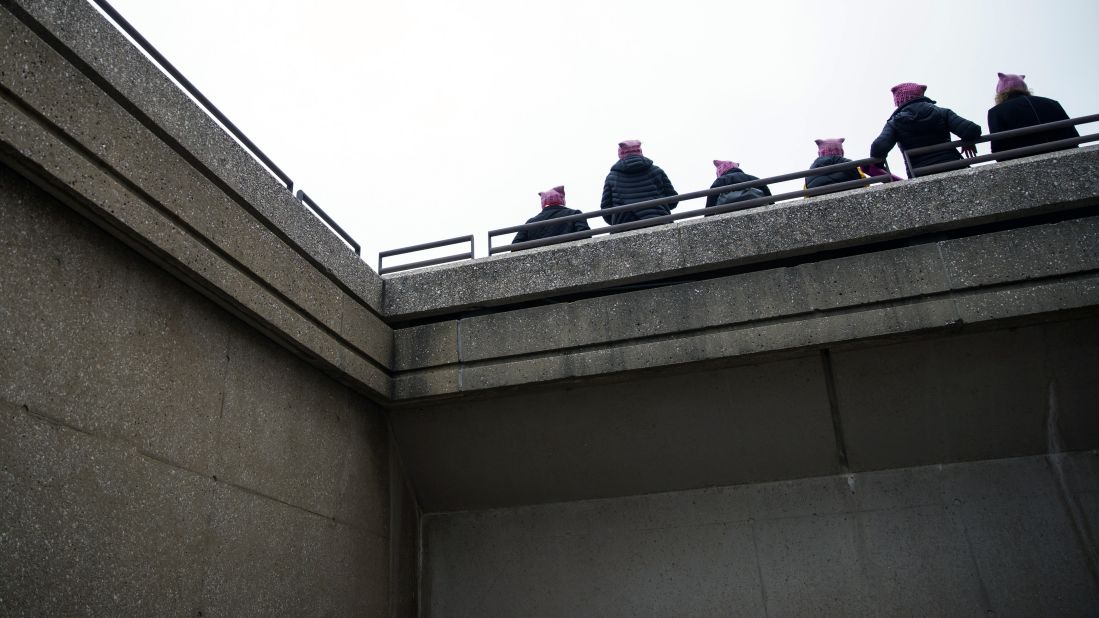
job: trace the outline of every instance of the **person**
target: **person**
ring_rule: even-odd
[[[811,165],[810,169],[851,162],[851,160],[844,157],[843,143],[846,139],[841,137],[833,139],[819,139],[815,140],[818,150],[818,156]],[[819,175],[811,175],[806,177],[805,184],[805,189],[813,189],[833,184],[857,180],[862,177],[858,168],[852,168]]]
[[[1024,80],[1026,75],[998,73],[995,101],[996,105],[988,110],[988,126],[990,134],[1061,120],[1066,120],[1070,118],[1057,100],[1032,95]],[[993,153],[1080,136],[1077,130],[1073,125],[1060,128],[1021,136],[991,140],[991,149]],[[997,158],[998,161],[1014,158],[1010,157]]]
[[[772,195],[767,185],[760,185],[754,187],[735,189],[721,193],[708,195],[705,207],[709,208]],[[713,160],[717,176],[710,189],[758,180],[758,177],[743,172],[738,162],[719,160]]]
[[[949,109],[938,107],[934,101],[924,96],[928,86],[914,83],[901,83],[891,89],[896,109],[887,121],[881,133],[871,145],[870,157],[883,159],[898,142],[903,150],[907,150],[949,142],[951,133],[966,141],[977,139],[981,134],[980,126],[956,114]],[[955,148],[948,148],[910,157],[908,175],[913,177],[913,169],[963,159]],[[969,144],[962,147],[966,157],[976,156],[976,145]]]
[[[527,224],[574,215],[583,214],[578,210],[570,209],[565,207],[565,186],[558,186],[543,192],[539,193],[542,210],[538,215],[527,220]],[[513,239],[512,244],[572,233],[591,230],[585,220],[576,220],[537,227],[526,230],[520,230]]]
[[[642,154],[641,142],[637,140],[626,140],[618,144],[618,160],[611,168],[604,185],[601,202],[601,210],[618,206],[678,195],[665,172]],[[672,202],[667,204],[648,207],[633,211],[614,213],[603,217],[609,225],[614,225],[668,215],[677,206],[678,202]]]

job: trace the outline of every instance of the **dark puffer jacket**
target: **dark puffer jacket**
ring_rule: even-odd
[[[516,243],[545,238],[576,232],[585,231],[590,229],[586,221],[577,220],[542,226],[528,230],[522,230],[517,233],[512,242]],[[527,220],[527,224],[574,215],[583,214],[578,210],[570,209],[563,206],[550,206],[543,209],[538,215]]]
[[[848,181],[857,180],[861,177],[857,169],[853,168],[849,170],[837,171],[820,175],[807,176],[805,184],[807,189],[811,189]],[[850,159],[837,155],[831,155],[818,157],[809,168],[811,169],[844,163],[851,163]]]
[[[993,133],[1026,127],[1061,120],[1067,120],[1069,117],[1060,104],[1052,99],[1019,93],[1013,93],[1002,103],[988,110],[988,122],[989,132]],[[991,151],[994,153],[1017,148],[1045,143],[1080,136],[1075,127],[1066,127],[1023,136],[991,140]],[[998,160],[1006,160],[1012,157],[998,158]]]
[[[646,157],[636,154],[625,157],[614,164],[606,179],[601,200],[601,209],[605,209],[628,204],[678,195],[665,172]],[[665,205],[649,207],[629,212],[615,213],[602,217],[611,225],[668,215],[678,205],[677,201]]]
[[[871,145],[870,157],[883,158],[898,142],[904,151],[951,141],[951,132],[963,140],[974,140],[982,134],[979,125],[959,116],[949,109],[937,107],[934,101],[926,97],[919,97],[895,110],[880,134]],[[911,157],[911,165],[916,168],[941,163],[959,160],[963,157],[956,149],[945,149]]]
[[[758,177],[748,174],[737,168],[732,168],[719,177],[712,183],[711,188],[717,188],[760,179]],[[722,194],[714,194],[707,197],[706,208],[714,207]],[[768,196],[772,195],[769,189],[766,185],[760,185],[754,188],[761,190],[764,195]]]

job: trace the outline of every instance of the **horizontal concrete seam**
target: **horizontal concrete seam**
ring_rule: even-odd
[[[925,509],[930,507],[949,508],[950,505],[941,500],[914,504],[909,504],[876,508],[856,508],[837,511],[827,511],[762,517],[757,514],[752,514],[745,517],[685,523],[678,525],[654,526],[593,526],[600,529],[624,530],[642,532],[657,532],[666,530],[703,528],[728,525],[745,525],[753,522],[770,521],[779,522],[810,518],[845,516]],[[425,518],[429,515],[434,518],[444,518],[452,516],[463,517],[478,517],[484,514],[502,510],[536,509],[540,507],[564,504],[572,505],[589,502],[633,498],[637,496],[624,496],[616,498],[601,498],[586,500],[528,505],[514,507],[475,509],[460,511],[442,511],[425,514]],[[565,538],[573,536],[587,536],[586,532],[547,535],[542,538]]]
[[[99,88],[202,175],[267,228],[349,296],[384,323],[384,316],[337,276],[334,271],[323,263],[251,204],[208,166],[200,160],[135,104],[124,95],[96,70],[62,42],[24,9],[17,5],[5,3],[6,8],[45,43]],[[320,224],[327,232],[338,238],[326,225]],[[371,270],[366,263],[362,262],[364,268]],[[316,218],[312,213],[306,212],[309,217]],[[234,146],[239,148],[235,141],[230,139]],[[253,160],[251,155],[247,155],[248,160]]]
[[[828,317],[859,314],[864,311],[888,308],[897,308],[915,305],[928,301],[941,300],[956,296],[966,296],[982,294],[991,291],[1000,291],[1023,288],[1029,284],[1064,281],[1085,280],[1099,273],[1099,268],[1066,275],[1059,274],[1001,284],[994,284],[879,301],[840,308],[808,310],[775,317],[761,318],[734,323],[692,328],[671,332],[618,339],[607,342],[601,342],[508,355],[470,361],[430,366],[394,373],[394,379],[432,370],[461,367],[483,367],[518,360],[531,360],[554,357],[566,354],[605,350],[640,343],[657,343],[701,334],[731,332],[743,329],[802,321],[806,317]]]
[[[247,267],[235,259],[150,195],[115,170],[58,126],[35,110],[4,85],[0,83],[0,98],[16,108],[41,128],[89,163],[135,196],[163,218],[168,221],[279,300],[295,313],[328,335],[388,377],[392,377],[392,371],[352,344],[343,336],[302,308]],[[143,245],[160,254],[166,254],[162,249],[144,238],[137,238]],[[130,237],[135,237],[133,232],[112,224],[114,228]],[[57,188],[69,194],[73,193],[72,188],[62,185]],[[46,175],[52,177],[50,172],[36,163],[36,167]],[[15,150],[12,154],[26,161],[24,154]],[[384,328],[390,328],[382,322]]]
[[[131,450],[149,461],[194,475],[214,483],[219,483],[258,497],[277,503],[325,520],[358,529],[383,539],[388,539],[387,535],[379,533],[366,527],[312,510],[233,482],[217,479],[215,475],[208,475],[176,462],[168,458],[151,452],[129,441],[92,432],[61,419],[54,417],[36,409],[32,409],[26,404],[11,404],[15,407],[19,408],[27,415],[59,428],[71,431],[101,442]]]

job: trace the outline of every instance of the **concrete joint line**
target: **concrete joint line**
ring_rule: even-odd
[[[839,408],[837,392],[830,351],[827,347],[820,350],[820,355],[825,382],[835,441],[838,465],[843,474],[850,474],[849,461],[841,416]]]
[[[462,337],[462,326],[463,320],[459,318],[456,324],[456,343],[458,363],[457,382],[457,387],[459,392],[463,391],[463,383],[464,371],[466,364],[463,360]]]

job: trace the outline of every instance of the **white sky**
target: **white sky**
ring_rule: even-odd
[[[1035,93],[1058,99],[1072,117],[1099,112],[1099,1],[932,0],[921,2],[784,2],[569,0],[536,3],[507,0],[381,2],[258,0],[113,0],[113,5],[293,179],[363,245],[363,258],[376,268],[378,251],[472,233],[483,257],[487,230],[523,223],[539,211],[538,192],[564,183],[569,208],[597,210],[603,181],[622,139],[642,139],[644,153],[664,169],[680,193],[709,187],[715,175],[711,159],[732,159],[760,178],[806,168],[816,156],[814,138],[843,136],[849,158],[863,158],[893,108],[889,87],[904,80],[929,84],[928,96],[985,128],[998,71],[1024,74]],[[890,164],[903,176],[903,165],[895,151]],[[700,199],[679,208],[702,208]]]

